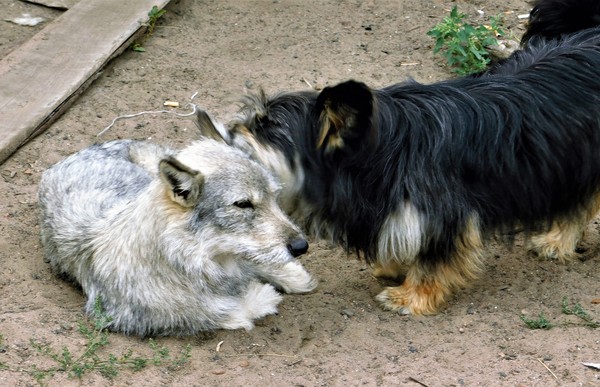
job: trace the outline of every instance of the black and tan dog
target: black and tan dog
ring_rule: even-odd
[[[489,73],[426,85],[411,81],[376,90],[353,80],[316,92],[286,93],[269,98],[262,94],[247,98],[242,119],[229,129],[200,116],[204,134],[223,139],[269,167],[283,181],[282,207],[318,235],[329,237],[365,257],[375,268],[375,276],[405,276],[399,287],[388,287],[376,297],[385,308],[413,314],[433,314],[453,290],[465,286],[480,273],[485,242],[491,238],[523,230],[533,250],[544,256],[565,261],[573,257],[584,227],[600,208],[600,29],[593,28],[556,39],[538,38]],[[565,5],[576,3],[551,1]]]

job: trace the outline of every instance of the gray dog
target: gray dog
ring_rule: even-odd
[[[281,296],[276,289],[289,293],[301,293],[313,290],[317,283],[294,258],[307,251],[308,245],[301,232],[276,205],[277,182],[264,168],[233,148],[205,138],[178,152],[152,143],[127,140],[109,142],[82,150],[52,167],[43,174],[39,191],[41,214],[41,238],[47,259],[55,271],[79,283],[87,296],[86,313],[92,313],[97,299],[111,318],[109,329],[137,335],[189,335],[202,330],[252,328],[254,320],[276,312]]]

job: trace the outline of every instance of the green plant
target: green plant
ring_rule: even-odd
[[[110,333],[106,330],[112,320],[102,309],[101,299],[96,299],[91,322],[79,322],[77,331],[86,338],[85,351],[78,356],[65,346],[60,350],[56,350],[47,342],[34,339],[30,340],[31,345],[41,354],[53,360],[57,365],[42,369],[34,365],[31,369],[23,371],[30,374],[40,385],[44,385],[46,380],[57,373],[65,373],[71,378],[81,378],[89,372],[96,372],[108,379],[112,379],[118,375],[120,369],[129,369],[133,371],[140,371],[149,365],[164,366],[173,371],[185,365],[191,356],[191,345],[185,346],[176,358],[172,358],[167,347],[158,345],[153,339],[148,339],[148,344],[153,353],[151,357],[137,356],[130,350],[119,356],[105,352],[106,348],[109,344]]]
[[[147,28],[144,34],[139,41],[135,41],[131,46],[131,50],[138,52],[144,52],[146,51],[142,44],[144,40],[151,36],[154,31],[157,22],[167,11],[163,9],[159,9],[155,4],[148,13],[148,21],[145,25]]]
[[[582,306],[577,302],[573,307],[570,307],[567,297],[564,297],[562,301],[562,310],[563,314],[569,315],[573,315],[578,317],[584,321],[584,325],[593,328],[600,328],[600,322],[594,321],[594,319],[590,316],[588,312],[584,310]]]
[[[427,34],[435,39],[434,54],[444,50],[442,54],[453,71],[461,75],[464,75],[484,70],[490,61],[490,57],[487,47],[498,44],[496,36],[505,34],[500,28],[502,22],[500,17],[491,17],[489,26],[481,25],[474,26],[465,21],[466,15],[458,11],[458,7],[454,6],[451,11],[449,16],[445,17],[442,22],[433,27]]]
[[[572,306],[570,306],[567,297],[563,297],[562,302],[562,313],[566,315],[573,315],[583,320],[583,324],[571,323],[558,324],[563,326],[574,325],[583,325],[594,329],[596,328],[600,328],[600,322],[594,320],[594,318],[578,303],[576,303]],[[529,319],[522,315],[519,317],[530,329],[549,329],[555,326],[549,322],[542,312],[537,319]]]
[[[148,29],[146,34],[150,36],[153,32],[155,28],[156,23],[166,12],[167,11],[163,9],[159,9],[156,5],[151,8],[148,14],[149,19],[147,23]]]
[[[528,318],[523,315],[520,316],[520,319],[526,324],[528,328],[533,329],[542,329],[547,330],[553,327],[553,326],[547,319],[544,315],[543,313],[540,313],[538,318],[536,319],[530,319]]]
[[[171,358],[169,350],[167,347],[158,347],[156,343],[153,339],[149,339],[149,344],[153,351],[154,355],[152,361],[154,365],[162,365],[166,364],[169,370],[174,370],[178,369],[182,367],[188,362],[191,355],[191,345],[189,344],[182,348],[178,356],[174,358]]]
[[[136,42],[134,42],[130,47],[132,51],[139,52],[145,52],[146,50],[140,43]]]

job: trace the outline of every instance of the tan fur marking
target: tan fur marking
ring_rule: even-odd
[[[475,279],[481,270],[481,253],[483,245],[477,219],[473,217],[468,222],[465,232],[457,241],[457,248],[452,257],[450,263],[439,264],[430,269],[420,265],[414,264],[410,266],[403,284],[397,287],[388,287],[381,293],[377,297],[385,309],[396,310],[406,314],[427,315],[435,314],[451,292],[458,288],[466,286],[470,280]]]
[[[326,150],[331,150],[334,148],[341,148],[344,144],[343,140],[340,135],[340,128],[342,128],[344,124],[344,120],[339,116],[326,104],[324,110],[321,114],[321,120],[323,123],[319,135],[317,145],[317,149],[320,149],[326,142]]]
[[[581,216],[573,218],[568,218],[555,221],[552,226],[549,232],[533,236],[530,241],[530,248],[540,256],[550,259],[558,259],[560,263],[565,263],[573,259],[576,255],[576,251],[577,244],[581,239],[587,225],[600,211],[600,193],[598,193],[590,202]]]
[[[372,275],[377,278],[382,278],[397,279],[402,277],[406,273],[407,269],[407,265],[401,263],[397,261],[387,261],[385,264],[379,261],[372,264],[373,272],[372,270]]]

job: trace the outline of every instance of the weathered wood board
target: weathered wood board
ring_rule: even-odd
[[[64,9],[68,9],[74,6],[79,0],[21,0],[23,1],[35,4],[37,4],[53,8]]]
[[[12,52],[0,61],[0,163],[7,159],[12,153],[31,138],[46,129],[93,80],[98,72],[108,61],[128,47],[132,39],[143,27],[148,20],[148,13],[154,5],[162,9],[170,0],[81,0],[24,44]]]

